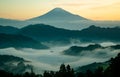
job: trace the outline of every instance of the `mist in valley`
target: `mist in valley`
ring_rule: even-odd
[[[0,19],[0,25],[7,26],[12,26],[18,28],[22,28],[26,26],[26,25],[35,24],[41,24],[42,23],[51,25],[58,28],[62,28],[70,30],[81,30],[87,28],[92,25],[95,25],[101,27],[106,27],[104,28],[109,27],[110,28],[114,27],[118,27],[120,23],[120,21],[101,21],[89,20],[85,20],[71,21],[53,21],[55,22],[49,21],[9,21],[3,20],[1,21]]]
[[[6,55],[4,54],[11,55],[12,55],[24,58],[25,60],[29,61],[31,61],[27,63],[33,65],[33,68],[36,73],[42,73],[46,70],[51,70],[56,71],[58,70],[60,65],[63,63],[65,64],[69,64],[74,68],[85,65],[95,62],[103,62],[108,61],[111,57],[115,57],[120,51],[119,49],[117,50],[116,50],[109,48],[102,49],[98,49],[91,51],[82,51],[80,55],[76,56],[71,55],[67,55],[63,54],[64,50],[68,49],[72,46],[81,46],[85,47],[89,45],[93,44],[95,43],[84,43],[77,40],[73,40],[75,41],[71,41],[71,44],[62,46],[62,45],[55,46],[50,44],[47,46],[51,47],[49,49],[45,49],[37,50],[29,48],[25,48],[23,49],[17,50],[11,47],[11,48],[0,49],[0,55]],[[102,46],[105,47],[115,45],[120,43],[115,43],[111,42],[107,41],[109,42],[104,42],[98,43]]]

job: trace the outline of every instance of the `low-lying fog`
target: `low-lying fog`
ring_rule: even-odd
[[[93,25],[101,27],[117,27],[115,26],[120,27],[120,21],[95,21],[89,20],[91,21],[85,20],[81,20],[79,21],[71,21],[67,22],[63,21],[57,21],[59,22],[55,21],[57,22],[53,21],[55,22],[45,21],[46,22],[35,21],[31,22],[33,21],[18,21],[20,22],[16,21],[18,22],[13,21],[15,22],[5,21],[0,21],[0,25],[8,26],[9,25],[14,27],[21,28],[31,24],[39,24],[43,23],[44,24],[48,24],[55,27],[60,28],[62,28],[72,30],[81,30],[90,26]]]
[[[45,70],[51,70],[55,71],[59,69],[59,67],[62,63],[69,64],[73,67],[76,67],[89,64],[95,62],[103,62],[108,60],[112,57],[116,56],[120,51],[120,50],[112,50],[108,48],[106,49],[98,49],[94,51],[88,52],[82,52],[82,56],[75,56],[63,55],[63,53],[62,52],[70,47],[74,45],[85,46],[89,45],[91,43],[76,43],[78,44],[72,43],[71,45],[63,46],[58,46],[52,47],[49,49],[43,50],[27,49],[17,50],[13,48],[0,49],[0,54],[5,54],[14,55],[20,57],[22,57],[27,60],[32,61],[28,64],[32,64],[34,66],[34,70],[36,73],[40,73],[44,71]],[[104,42],[99,44],[103,45],[101,46],[106,46],[115,45],[115,43],[109,42]]]
[[[44,24],[48,24],[58,28],[62,28],[70,30],[81,30],[86,28],[92,25],[94,25],[100,27],[110,27],[110,28],[118,26],[116,27],[120,27],[120,21],[93,21],[79,20],[81,21],[77,21],[63,22],[43,22]],[[33,23],[34,23],[34,22],[33,21]],[[37,23],[37,22],[36,21],[36,23]]]

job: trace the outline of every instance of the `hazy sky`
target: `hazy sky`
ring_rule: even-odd
[[[41,15],[56,7],[60,7],[66,10],[75,14],[77,14],[90,19],[97,20],[120,20],[120,0],[0,0],[0,18],[7,18],[14,19],[18,19],[22,20],[27,19]]]

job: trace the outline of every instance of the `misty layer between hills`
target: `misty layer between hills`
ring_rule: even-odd
[[[32,62],[30,64],[34,66],[34,71],[37,73],[41,73],[45,70],[54,70],[54,71],[58,70],[60,64],[62,63],[69,64],[73,67],[76,68],[74,67],[78,67],[80,66],[89,64],[95,62],[103,62],[108,60],[112,57],[116,56],[118,52],[119,53],[120,52],[118,48],[118,50],[112,50],[108,48],[106,49],[100,49],[88,52],[84,52],[84,55],[80,56],[76,56],[66,55],[62,54],[62,52],[72,46],[73,46],[72,43],[71,45],[60,47],[61,46],[57,47],[58,46],[54,47],[49,48],[51,49],[42,50],[38,50],[27,48],[29,49],[16,50],[13,48],[2,49],[0,50],[1,54],[5,54],[14,55],[19,57],[23,57],[26,61],[27,60]],[[110,46],[116,43],[107,42],[106,43],[106,45],[105,44],[105,43],[101,43],[102,46],[107,46],[105,45]],[[82,44],[78,44],[76,45],[83,46],[90,45],[90,43],[80,43]],[[101,53],[106,53],[104,54],[99,54]],[[108,45],[107,44],[108,43]]]

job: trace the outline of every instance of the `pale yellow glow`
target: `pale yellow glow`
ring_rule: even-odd
[[[7,18],[14,19],[18,19],[22,20],[27,19],[34,17],[39,16],[43,14],[56,7],[60,7],[75,14],[77,14],[84,17],[95,20],[120,20],[120,0],[0,0],[0,18]]]

